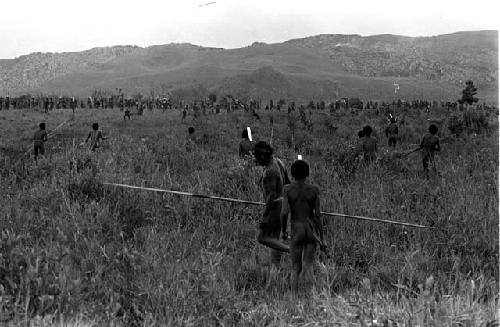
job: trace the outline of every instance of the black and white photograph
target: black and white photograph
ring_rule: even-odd
[[[500,327],[499,252],[499,120],[498,39],[500,7],[496,1],[298,0],[7,0],[0,2],[0,327],[155,327],[166,326],[206,327],[331,327]]]

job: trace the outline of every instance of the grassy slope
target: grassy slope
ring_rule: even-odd
[[[1,197],[0,226],[5,226],[1,241],[4,274],[13,282],[2,286],[2,316],[15,311],[15,320],[21,321],[26,313],[49,314],[44,320],[33,320],[40,325],[48,324],[56,311],[70,318],[69,325],[84,326],[113,321],[133,322],[138,316],[146,323],[205,326],[217,324],[251,326],[278,325],[361,325],[366,320],[387,318],[408,326],[421,325],[449,326],[461,323],[477,327],[496,316],[495,296],[498,292],[498,136],[496,123],[492,135],[468,136],[445,144],[437,160],[441,176],[427,180],[419,174],[420,160],[418,156],[351,171],[354,163],[349,146],[356,142],[356,131],[369,122],[382,135],[383,119],[367,112],[357,116],[341,113],[332,116],[325,112],[313,113],[314,131],[310,134],[301,131],[300,122],[292,140],[288,129],[287,115],[274,113],[275,126],[273,143],[288,167],[297,153],[303,154],[312,166],[311,181],[321,187],[324,210],[430,224],[446,229],[447,233],[407,230],[409,243],[401,239],[401,230],[381,225],[328,218],[328,241],[333,251],[330,258],[322,257],[316,268],[317,282],[312,292],[296,299],[288,290],[286,271],[271,273],[267,270],[268,252],[254,240],[261,209],[168,195],[104,188],[99,182],[111,181],[257,200],[262,200],[257,184],[258,169],[250,168],[236,157],[239,130],[248,125],[252,126],[254,138],[267,140],[271,134],[267,112],[259,122],[243,113],[207,117],[206,121],[180,123],[180,112],[149,112],[124,123],[118,110],[79,110],[74,121],[64,127],[48,144],[50,159],[34,166],[15,150],[26,148],[38,121],[46,120],[50,129],[71,116],[70,111],[55,111],[49,114],[8,111],[0,111],[0,123],[4,134],[1,145],[10,149],[9,158],[1,160],[1,180],[6,196]],[[93,121],[98,121],[109,138],[102,150],[91,157],[96,170],[70,175],[67,161],[74,157],[84,160],[87,155],[71,149],[72,138],[82,139]],[[447,113],[439,110],[431,115],[406,113],[400,150],[413,148],[425,131],[429,119],[442,119]],[[185,153],[183,137],[191,123],[198,131],[197,151]],[[385,140],[381,138],[380,156],[388,158]],[[425,281],[432,274],[436,282],[425,290]],[[448,137],[448,131],[444,128],[441,137]]]

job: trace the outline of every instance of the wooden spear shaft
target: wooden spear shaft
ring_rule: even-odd
[[[143,187],[124,184],[114,183],[106,183],[105,181],[104,185],[107,185],[119,187],[149,191],[165,193],[188,196],[229,202],[236,203],[255,205],[266,205],[262,202],[250,201],[238,199],[214,196],[196,194],[187,192],[168,190],[164,189]],[[342,214],[341,213],[325,212],[321,212],[322,215],[336,217],[340,217],[359,220],[376,222],[418,228],[426,228],[433,229],[433,227],[417,224],[393,221],[362,216]],[[279,198],[274,201],[282,200]]]

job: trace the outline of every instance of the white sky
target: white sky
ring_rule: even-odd
[[[464,0],[450,1],[428,0],[411,1],[381,0],[333,0],[329,1],[309,0],[300,1],[290,0],[177,0],[120,0],[0,0],[0,58],[11,58],[37,51],[46,52],[79,51],[99,46],[126,45],[146,46],[174,42],[187,42],[199,45],[228,48],[242,47],[257,41],[270,43],[319,34],[395,34],[413,36],[428,36],[468,30],[499,30],[499,24],[497,0]],[[213,1],[217,3],[199,7],[199,5]]]

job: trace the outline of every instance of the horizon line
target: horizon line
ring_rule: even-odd
[[[428,38],[461,33],[493,32],[498,34],[499,30],[490,30],[486,29],[484,30],[464,30],[441,34],[429,35],[411,36],[407,35],[386,33],[365,35],[361,34],[325,33],[323,33],[306,36],[288,39],[281,41],[270,43],[259,41],[254,41],[250,44],[237,47],[226,47],[228,48],[201,45],[188,42],[174,42],[159,44],[154,44],[143,46],[128,44],[119,44],[103,46],[97,46],[78,50],[54,52],[50,51],[42,52],[44,51],[36,51],[23,54],[10,58],[0,58],[0,60],[14,60],[35,54],[59,54],[78,53],[98,49],[120,47],[129,47],[145,49],[153,47],[169,45],[189,45],[202,48],[224,50],[234,50],[249,47],[257,43],[257,44],[274,45],[287,42],[319,36],[332,36],[337,35],[354,36],[367,37],[386,36],[388,35],[397,37],[418,38]]]

